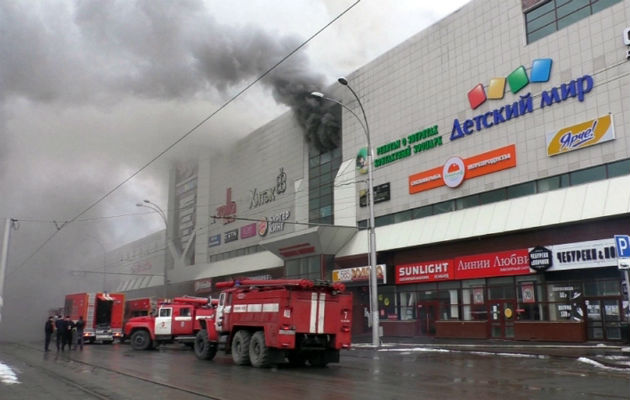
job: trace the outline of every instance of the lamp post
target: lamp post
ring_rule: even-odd
[[[370,267],[369,282],[370,303],[372,327],[372,345],[377,348],[380,344],[379,335],[378,292],[376,269],[376,260],[375,224],[374,207],[373,184],[373,154],[368,121],[365,112],[364,108],[358,96],[344,77],[338,79],[338,82],[348,88],[355,98],[362,112],[363,120],[351,109],[339,101],[325,96],[319,92],[311,92],[312,96],[327,100],[338,104],[348,111],[357,119],[363,130],[367,140],[368,185],[369,227],[369,263]]]
[[[142,203],[137,203],[136,206],[139,207],[145,207],[150,209],[158,213],[161,217],[165,225],[165,234],[166,244],[164,266],[163,277],[164,281],[164,285],[163,289],[164,293],[164,298],[168,298],[168,267],[167,262],[168,258],[167,256],[169,248],[168,231],[168,224],[166,215],[162,208],[157,205],[149,200],[145,199]]]

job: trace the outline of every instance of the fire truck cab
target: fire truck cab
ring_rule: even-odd
[[[161,303],[157,310],[157,314],[130,318],[125,325],[124,333],[126,338],[130,338],[130,344],[134,350],[145,350],[163,343],[181,342],[192,346],[194,342],[196,333],[200,330],[200,320],[210,317],[214,310],[209,305],[209,299],[197,297],[176,297],[170,302]]]
[[[220,295],[215,313],[201,322],[201,329],[197,334],[194,344],[195,354],[200,359],[212,360],[220,348],[231,355],[237,365],[250,364],[255,367],[268,367],[288,360],[291,364],[301,365],[307,362],[313,366],[324,366],[331,362],[339,362],[340,349],[350,349],[351,342],[352,293],[344,293],[345,285],[304,279],[284,280],[250,280],[219,282],[216,287],[225,288]]]

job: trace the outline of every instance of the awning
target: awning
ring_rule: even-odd
[[[498,202],[376,228],[376,251],[385,251],[410,247],[523,230],[532,229],[630,214],[630,174],[618,177]],[[368,230],[362,230],[356,235],[335,255],[339,258],[359,255],[368,253]]]
[[[293,232],[288,234],[272,237],[261,241],[260,245],[277,256],[286,259],[321,254],[336,254],[357,232],[357,227],[339,226],[317,226]]]

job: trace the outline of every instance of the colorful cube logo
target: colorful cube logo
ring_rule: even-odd
[[[527,71],[524,66],[520,66],[510,73],[507,78],[501,77],[492,78],[487,88],[487,95],[482,83],[478,84],[468,92],[468,98],[471,108],[474,110],[482,104],[488,99],[494,100],[503,98],[505,93],[506,86],[506,82],[513,94],[517,93],[531,82],[547,82],[549,81],[552,64],[552,58],[541,58],[533,60],[531,70],[529,76]]]
[[[530,82],[546,82],[549,80],[552,62],[552,59],[548,58],[544,58],[542,59],[537,59],[533,61],[530,76]]]
[[[523,88],[528,85],[529,81],[526,70],[522,65],[508,75],[507,80],[510,87],[511,93],[515,94]]]
[[[475,109],[486,101],[486,95],[484,89],[483,84],[480,83],[468,92],[468,98],[471,108]]]
[[[506,78],[492,78],[488,87],[488,99],[502,99],[504,96]]]

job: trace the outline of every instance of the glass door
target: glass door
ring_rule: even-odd
[[[420,336],[434,336],[436,331],[435,326],[435,322],[438,316],[439,306],[439,302],[435,301],[423,301],[417,303],[417,313],[418,331]]]
[[[491,338],[514,338],[514,324],[516,313],[515,301],[510,299],[511,300],[493,300],[488,303],[488,310],[490,329],[490,334]]]
[[[622,340],[620,322],[621,324],[621,311],[619,299],[595,299],[591,298],[585,300],[587,315],[587,335],[589,340]]]

